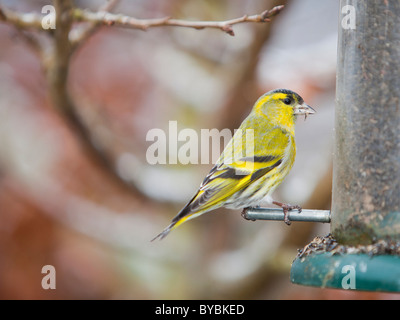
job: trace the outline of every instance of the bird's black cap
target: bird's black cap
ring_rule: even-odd
[[[303,98],[301,96],[294,92],[290,90],[286,89],[276,89],[270,92],[271,93],[283,93],[288,95],[291,96],[297,100],[299,104],[303,104],[304,102]]]

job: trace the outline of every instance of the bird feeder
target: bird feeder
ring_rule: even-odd
[[[318,238],[303,249],[293,263],[290,276],[293,283],[312,286],[362,290],[400,292],[400,31],[400,2],[396,0],[374,1],[341,0],[339,16],[335,124],[335,134],[332,205],[330,219],[332,237]]]
[[[400,34],[400,2],[396,0],[372,1],[341,0],[340,6],[337,71],[335,123],[335,136],[331,225],[331,234],[343,251],[326,252],[311,254],[304,258],[297,258],[292,265],[291,279],[294,283],[324,287],[364,290],[400,292],[400,257],[399,253],[400,229]]]

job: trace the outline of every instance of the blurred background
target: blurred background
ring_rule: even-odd
[[[205,1],[183,0],[120,0],[111,11],[139,18],[158,18],[166,16],[188,20],[227,20],[247,14],[258,14],[277,5],[284,4],[285,10],[265,24],[247,23],[233,26],[234,38],[217,29],[198,30],[173,27],[150,28],[146,32],[115,27],[101,27],[74,52],[68,67],[68,94],[76,109],[80,131],[55,107],[41,59],[26,40],[34,36],[45,48],[52,41],[44,31],[19,31],[10,24],[0,22],[0,299],[302,299],[395,298],[395,295],[304,287],[289,282],[290,266],[298,251],[317,235],[327,235],[329,225],[294,223],[289,227],[281,222],[245,221],[237,211],[220,210],[204,215],[181,226],[162,241],[150,242],[169,222],[192,196],[212,166],[212,159],[206,164],[149,164],[145,153],[154,142],[145,138],[150,129],[160,128],[168,135],[169,121],[177,121],[178,130],[192,128],[200,135],[201,129],[236,129],[259,96],[272,89],[287,88],[298,93],[318,112],[304,121],[300,118],[296,127],[297,159],[292,171],[275,194],[275,199],[313,209],[330,209],[337,31],[339,7],[338,1],[209,0]],[[40,13],[47,1],[2,0],[0,5],[15,11]],[[43,290],[41,269],[44,265],[54,265],[56,272],[56,290]],[[104,5],[104,1],[75,1],[76,6],[94,11]],[[166,148],[167,163],[176,160],[176,152]]]

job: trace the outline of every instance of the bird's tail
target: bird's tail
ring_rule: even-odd
[[[157,239],[161,240],[166,237],[173,228],[176,225],[177,221],[173,222],[171,222],[169,226],[165,228],[162,232],[152,239],[151,241],[153,241]]]
[[[159,239],[161,240],[167,236],[171,230],[178,226],[188,219],[191,216],[189,206],[185,206],[173,219],[169,225],[159,234],[150,241],[153,241]]]

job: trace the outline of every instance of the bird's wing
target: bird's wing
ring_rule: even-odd
[[[287,132],[279,128],[274,128],[263,132],[264,140],[262,136],[256,141],[262,141],[264,144],[262,148],[254,147],[252,152],[247,152],[245,156],[237,154],[234,142],[235,136],[226,147],[220,158],[205,178],[196,194],[189,202],[182,211],[181,217],[210,210],[215,209],[223,205],[230,196],[246,187],[281,164],[284,159],[286,147],[290,141]]]
[[[170,225],[161,233],[156,238],[164,238],[171,230],[189,219],[206,212],[223,206],[227,199],[237,192],[243,189],[281,164],[285,156],[284,151],[289,141],[288,134],[279,128],[274,128],[264,132],[264,137],[256,137],[257,143],[266,143],[261,149],[256,146],[251,154],[247,153],[244,157],[238,154],[234,141],[236,134],[226,147],[220,158],[203,181],[198,191],[182,210],[174,217]]]

